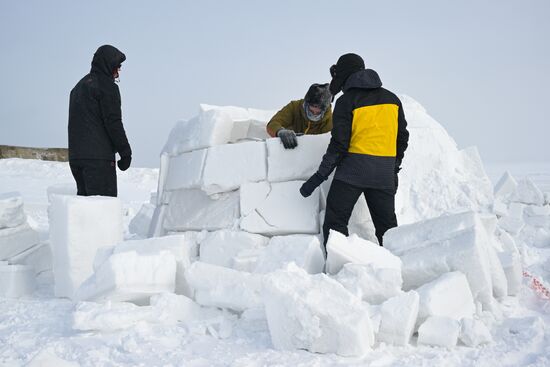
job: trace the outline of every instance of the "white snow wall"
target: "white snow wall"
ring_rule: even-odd
[[[270,236],[297,233],[320,233],[319,212],[323,210],[329,183],[306,200],[297,191],[302,182],[315,172],[330,140],[330,134],[299,137],[298,149],[284,150],[278,138],[269,139],[264,128],[274,112],[236,107],[201,105],[197,116],[187,121],[179,121],[171,132],[161,155],[157,207],[148,235],[161,235],[167,232],[195,230],[240,229]],[[399,176],[399,188],[396,199],[396,208],[399,224],[406,224],[448,213],[454,213],[469,210],[479,211],[488,208],[493,200],[493,190],[476,148],[458,149],[455,142],[438,122],[431,118],[420,104],[408,96],[401,96],[410,134],[409,144]],[[373,227],[364,198],[360,197],[350,221],[350,232],[374,241]]]

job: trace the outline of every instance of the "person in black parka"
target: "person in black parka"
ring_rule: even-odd
[[[409,134],[402,104],[396,95],[383,87],[378,75],[373,69],[366,69],[363,59],[358,55],[350,53],[340,57],[337,63],[330,68],[332,78],[330,89],[333,96],[343,90],[343,94],[336,102],[333,114],[333,126],[331,140],[317,172],[301,186],[300,193],[306,198],[336,169],[327,199],[323,233],[326,245],[330,229],[348,235],[348,222],[360,194],[364,194],[375,229],[375,234],[380,245],[383,245],[383,235],[388,229],[398,226],[395,211],[395,196],[398,184],[398,173],[408,144]]]
[[[121,65],[127,57],[116,48],[110,45],[105,45],[98,48],[93,57],[91,71],[79,81],[70,93],[69,119],[68,124],[69,156],[70,168],[77,185],[77,194],[84,196],[98,195],[105,196],[117,196],[117,185],[115,161],[115,153],[119,154],[118,168],[124,171],[130,167],[132,152],[122,123],[121,102],[120,92],[115,80],[119,75]]]

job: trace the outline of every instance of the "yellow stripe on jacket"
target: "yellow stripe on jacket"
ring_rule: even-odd
[[[351,153],[367,154],[377,156],[396,157],[396,145],[398,125],[398,106],[394,104],[380,104],[378,105],[367,106],[356,108],[353,112],[352,129],[350,143],[348,151]]]

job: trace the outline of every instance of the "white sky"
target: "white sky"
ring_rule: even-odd
[[[408,94],[420,102],[449,132],[461,147],[477,145],[485,162],[521,162],[548,161],[549,119],[546,107],[550,101],[550,1],[373,1],[162,1],[51,1],[1,0],[0,8],[0,144],[53,147],[67,145],[66,131],[69,93],[76,82],[88,72],[93,54],[99,45],[108,43],[117,47],[128,56],[121,73],[123,120],[134,154],[134,166],[158,166],[158,156],[170,129],[178,119],[189,118],[197,113],[199,103],[242,106],[277,110],[292,99],[302,98],[311,82],[329,82],[328,68],[343,53],[354,52],[363,56],[368,67],[378,70],[385,87],[399,94]]]

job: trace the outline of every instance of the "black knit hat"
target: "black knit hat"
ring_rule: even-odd
[[[327,109],[331,102],[332,96],[329,90],[329,83],[323,84],[318,84],[316,83],[311,85],[306,94],[304,98],[305,102],[311,105],[317,105],[322,108],[323,112]]]
[[[358,71],[365,69],[365,64],[363,59],[358,55],[353,53],[349,53],[341,56],[338,60],[336,64],[331,66],[330,73],[333,79],[330,84],[330,90],[333,95],[337,94],[341,89],[348,77],[352,74]]]

